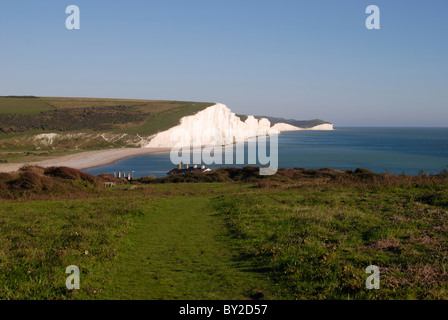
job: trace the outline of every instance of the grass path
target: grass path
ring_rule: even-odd
[[[237,252],[233,247],[236,243],[225,232],[222,219],[211,208],[211,196],[201,196],[189,197],[172,197],[159,203],[155,212],[142,217],[138,227],[129,237],[116,264],[116,273],[102,298],[123,299],[241,299],[256,297],[272,298],[273,285],[266,276],[253,271],[247,262],[235,259]]]

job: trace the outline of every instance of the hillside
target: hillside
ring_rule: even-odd
[[[180,118],[198,112],[214,104],[193,102],[150,100],[120,99],[68,98],[34,97],[35,96],[21,97],[10,96],[12,97],[0,97],[0,132],[5,134],[35,131],[35,130],[68,132],[77,130],[110,131],[118,131],[126,133],[136,133],[137,131],[141,134],[150,135],[170,128],[178,123]]]
[[[0,162],[34,161],[81,151],[126,147],[138,147],[147,142],[148,137],[177,125],[182,117],[194,114],[214,104],[207,103],[175,101],[120,99],[74,98],[65,98],[22,96],[0,97]]]

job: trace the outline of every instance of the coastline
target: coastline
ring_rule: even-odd
[[[12,163],[0,163],[0,171],[5,173],[18,171],[21,167],[29,165],[42,167],[63,166],[81,170],[89,169],[110,164],[122,159],[139,155],[157,153],[170,152],[171,148],[178,146],[179,141],[172,141],[171,136],[179,130],[183,131],[182,139],[188,139],[181,142],[190,145],[190,136],[197,136],[201,137],[202,146],[212,145],[227,145],[232,144],[236,141],[246,141],[250,138],[266,134],[279,134],[284,131],[311,130],[333,130],[333,124],[320,125],[310,128],[300,128],[284,123],[278,123],[271,127],[271,123],[265,117],[259,120],[250,115],[243,121],[224,104],[216,103],[193,115],[182,117],[178,125],[149,137],[147,141],[137,134],[141,141],[142,148],[122,148],[88,151],[41,160],[27,161]],[[73,138],[73,136],[54,133],[34,135],[33,144],[37,141],[49,147],[58,137],[62,139]],[[215,140],[209,133],[219,128],[219,140]],[[109,141],[102,135],[103,140]],[[85,139],[91,139],[87,135]]]
[[[18,171],[22,167],[28,165],[47,167],[56,166],[64,166],[82,170],[93,168],[110,164],[123,159],[139,155],[157,153],[169,152],[170,148],[121,148],[119,149],[113,149],[89,151],[64,156],[46,160],[30,162],[12,163],[5,163],[0,164],[0,172],[6,173]]]

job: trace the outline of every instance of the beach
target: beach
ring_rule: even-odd
[[[119,160],[134,156],[146,154],[165,152],[169,152],[171,150],[167,148],[122,148],[118,149],[114,149],[90,151],[49,159],[41,161],[31,162],[9,163],[4,163],[0,164],[0,172],[11,172],[18,171],[21,167],[29,165],[45,167],[60,166],[65,166],[81,170],[107,165]]]

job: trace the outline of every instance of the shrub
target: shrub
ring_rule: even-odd
[[[89,183],[97,185],[101,180],[92,175],[79,171],[79,170],[67,167],[51,167],[46,169],[45,168],[44,174],[48,176],[65,179],[80,180],[88,181]]]
[[[11,174],[7,173],[0,173],[0,183],[9,181],[13,179],[13,176]]]
[[[64,167],[52,167],[45,169],[44,174],[48,176],[61,178],[66,179],[79,179],[81,176],[81,172],[78,170],[72,168]]]
[[[55,196],[72,197],[84,197],[97,192],[102,186],[100,183],[100,178],[81,172],[75,169],[63,167],[54,167],[46,169],[39,167],[27,166],[21,168],[16,174],[4,174],[0,175],[1,192],[0,197],[8,199],[18,199],[22,198],[33,199],[44,199],[51,198]]]
[[[40,176],[36,173],[32,171],[22,171],[19,178],[11,181],[10,182],[11,187],[16,190],[33,190],[37,191],[42,190],[43,183],[42,182],[41,176]]]

